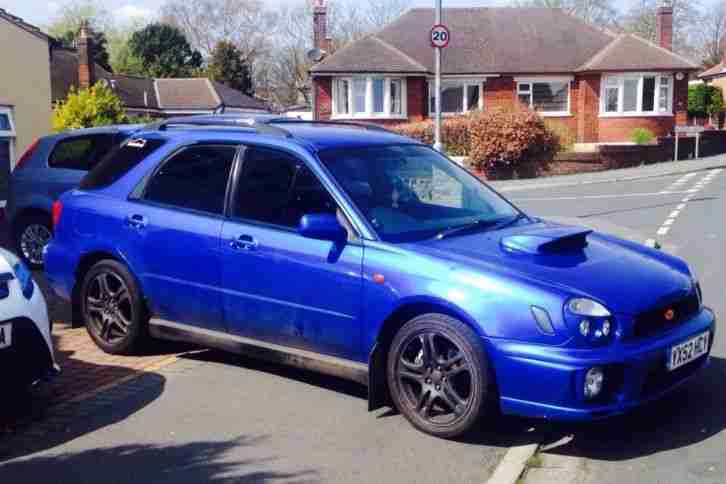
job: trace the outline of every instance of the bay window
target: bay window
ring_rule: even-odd
[[[388,117],[399,118],[405,117],[405,84],[403,79],[380,76],[357,76],[353,77],[342,77],[333,79],[333,117],[344,118],[356,117],[363,118],[384,118]]]
[[[468,81],[446,80],[441,82],[441,112],[445,115],[452,115],[468,113],[470,111],[482,108],[481,83],[477,81]],[[432,117],[435,112],[435,82],[429,81],[429,113]]]
[[[601,92],[601,115],[606,116],[631,115],[672,115],[673,85],[672,75],[667,75],[640,73],[624,74],[603,76]]]
[[[565,116],[570,115],[570,79],[517,79],[517,96],[518,100],[521,104],[546,116]]]

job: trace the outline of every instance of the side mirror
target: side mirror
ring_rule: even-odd
[[[335,215],[324,213],[308,214],[301,217],[298,228],[298,233],[307,238],[337,242],[342,242],[346,240],[348,236],[347,232],[339,223]]]

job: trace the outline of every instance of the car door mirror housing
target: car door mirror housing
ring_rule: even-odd
[[[299,234],[307,238],[337,242],[342,242],[346,240],[348,236],[347,232],[338,221],[335,215],[324,213],[319,213],[315,214],[305,214],[300,220],[298,230]]]

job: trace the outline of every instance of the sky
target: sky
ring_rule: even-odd
[[[42,28],[52,21],[63,0],[0,0],[0,7],[5,9],[12,14],[21,17],[28,22]],[[114,0],[110,2],[104,2],[116,20],[123,22],[138,18],[152,18],[165,0]],[[443,0],[444,7],[498,6],[507,4],[509,0]],[[273,8],[277,7],[282,4],[288,5],[301,3],[305,0],[263,0],[265,4]],[[434,0],[413,0],[413,6],[426,7],[434,5]],[[639,0],[616,0],[621,8],[626,8],[630,5],[634,4]]]

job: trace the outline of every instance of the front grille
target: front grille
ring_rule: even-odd
[[[41,379],[52,367],[52,358],[42,335],[34,323],[26,318],[17,318],[0,322],[0,324],[12,323],[12,347],[0,350],[0,370],[3,374],[3,381],[12,386],[27,385]]]
[[[633,336],[637,338],[647,337],[659,333],[677,326],[698,313],[700,307],[700,303],[698,295],[696,291],[692,291],[689,295],[668,304],[661,305],[654,309],[639,314],[635,319],[633,330]],[[673,310],[676,316],[671,320],[666,319],[666,311]]]

